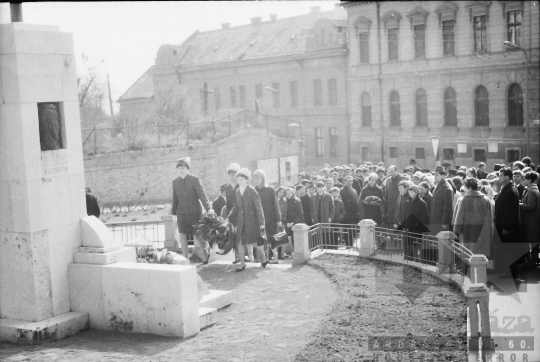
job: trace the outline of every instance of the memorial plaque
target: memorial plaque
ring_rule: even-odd
[[[43,175],[44,177],[64,175],[68,174],[69,169],[68,164],[68,153],[64,150],[57,150],[53,151],[48,151],[42,152],[42,163]]]

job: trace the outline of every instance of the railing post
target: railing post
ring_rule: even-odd
[[[471,283],[483,283],[483,284],[487,283],[487,269],[488,261],[487,257],[481,254],[473,254],[469,262],[470,266],[470,277]]]
[[[300,222],[299,224],[295,224],[292,228],[294,235],[294,246],[293,263],[294,265],[303,264],[307,262],[310,258],[311,252],[309,246],[309,226]]]
[[[440,274],[448,273],[452,262],[452,240],[454,240],[456,236],[453,232],[449,231],[442,231],[437,234],[438,242],[438,251],[437,272]]]
[[[177,249],[177,242],[175,238],[176,234],[176,228],[175,221],[173,217],[173,215],[166,215],[163,217],[165,230],[165,235],[164,248],[170,249],[173,248]]]
[[[482,337],[483,347],[481,352],[484,353],[489,351],[494,352],[494,342],[491,336],[489,309],[489,291],[485,284],[481,283],[472,283],[464,286],[464,293],[467,299],[468,311],[468,319],[470,330],[470,338],[468,338],[468,352],[476,351],[480,352],[478,344],[480,335]]]
[[[377,223],[370,219],[364,219],[359,222],[360,232],[360,244],[359,255],[365,257],[370,256],[374,253],[375,249],[375,227]]]

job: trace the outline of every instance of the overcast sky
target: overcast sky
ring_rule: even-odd
[[[193,1],[189,2],[115,2],[105,3],[79,2],[65,3],[59,2],[23,3],[23,21],[29,23],[60,26],[60,31],[73,33],[79,74],[83,69],[81,53],[86,53],[94,63],[104,58],[102,74],[109,74],[114,101],[116,100],[153,64],[159,46],[163,44],[180,44],[196,30],[203,31],[221,28],[221,23],[229,23],[233,26],[249,24],[251,17],[263,16],[263,21],[268,21],[271,13],[278,13],[278,19],[308,13],[313,6],[321,6],[321,11],[333,9],[336,1],[228,1],[204,2]],[[3,3],[4,11],[7,5]]]

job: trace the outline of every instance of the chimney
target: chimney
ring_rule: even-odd
[[[230,23],[222,23],[221,26],[222,24],[222,29],[229,29],[230,27]]]
[[[275,22],[277,19],[277,14],[270,14],[270,20],[271,22]]]
[[[261,17],[254,17],[252,18],[251,19],[251,24],[253,25],[260,24],[262,19]]]
[[[320,12],[320,6],[317,6],[309,8],[311,9],[311,13],[316,13]]]

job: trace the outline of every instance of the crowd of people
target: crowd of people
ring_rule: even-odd
[[[537,240],[540,211],[539,174],[528,156],[509,165],[496,164],[490,173],[483,162],[476,167],[456,166],[454,170],[449,163],[444,163],[432,169],[420,169],[413,158],[401,173],[395,165],[386,166],[381,161],[377,164],[366,161],[359,164],[332,166],[326,164],[317,172],[299,174],[295,185],[272,187],[268,185],[264,170],[251,171],[233,162],[227,169],[229,181],[221,186],[220,194],[211,204],[198,177],[189,174],[190,160],[184,157],[176,162],[181,176],[173,181],[173,214],[177,214],[182,249],[187,258],[187,234],[191,234],[193,226],[202,213],[201,203],[207,212],[213,212],[227,219],[237,236],[235,251],[238,272],[244,270],[246,261],[258,261],[264,267],[288,256],[283,247],[267,250],[257,245],[262,232],[270,237],[284,229],[294,246],[293,226],[301,222],[310,226],[322,223],[326,224],[353,225],[364,219],[372,219],[378,226],[403,232],[436,235],[442,231],[453,231],[462,243],[475,254],[485,254],[490,261],[492,269],[502,277],[524,278],[520,271],[538,261],[538,251],[530,252]],[[195,251],[199,250],[201,260],[208,262],[208,251],[203,242],[195,239]],[[406,257],[415,259],[418,255],[412,250],[405,250]],[[504,268],[511,265],[509,274]],[[346,242],[352,243],[351,237]]]

